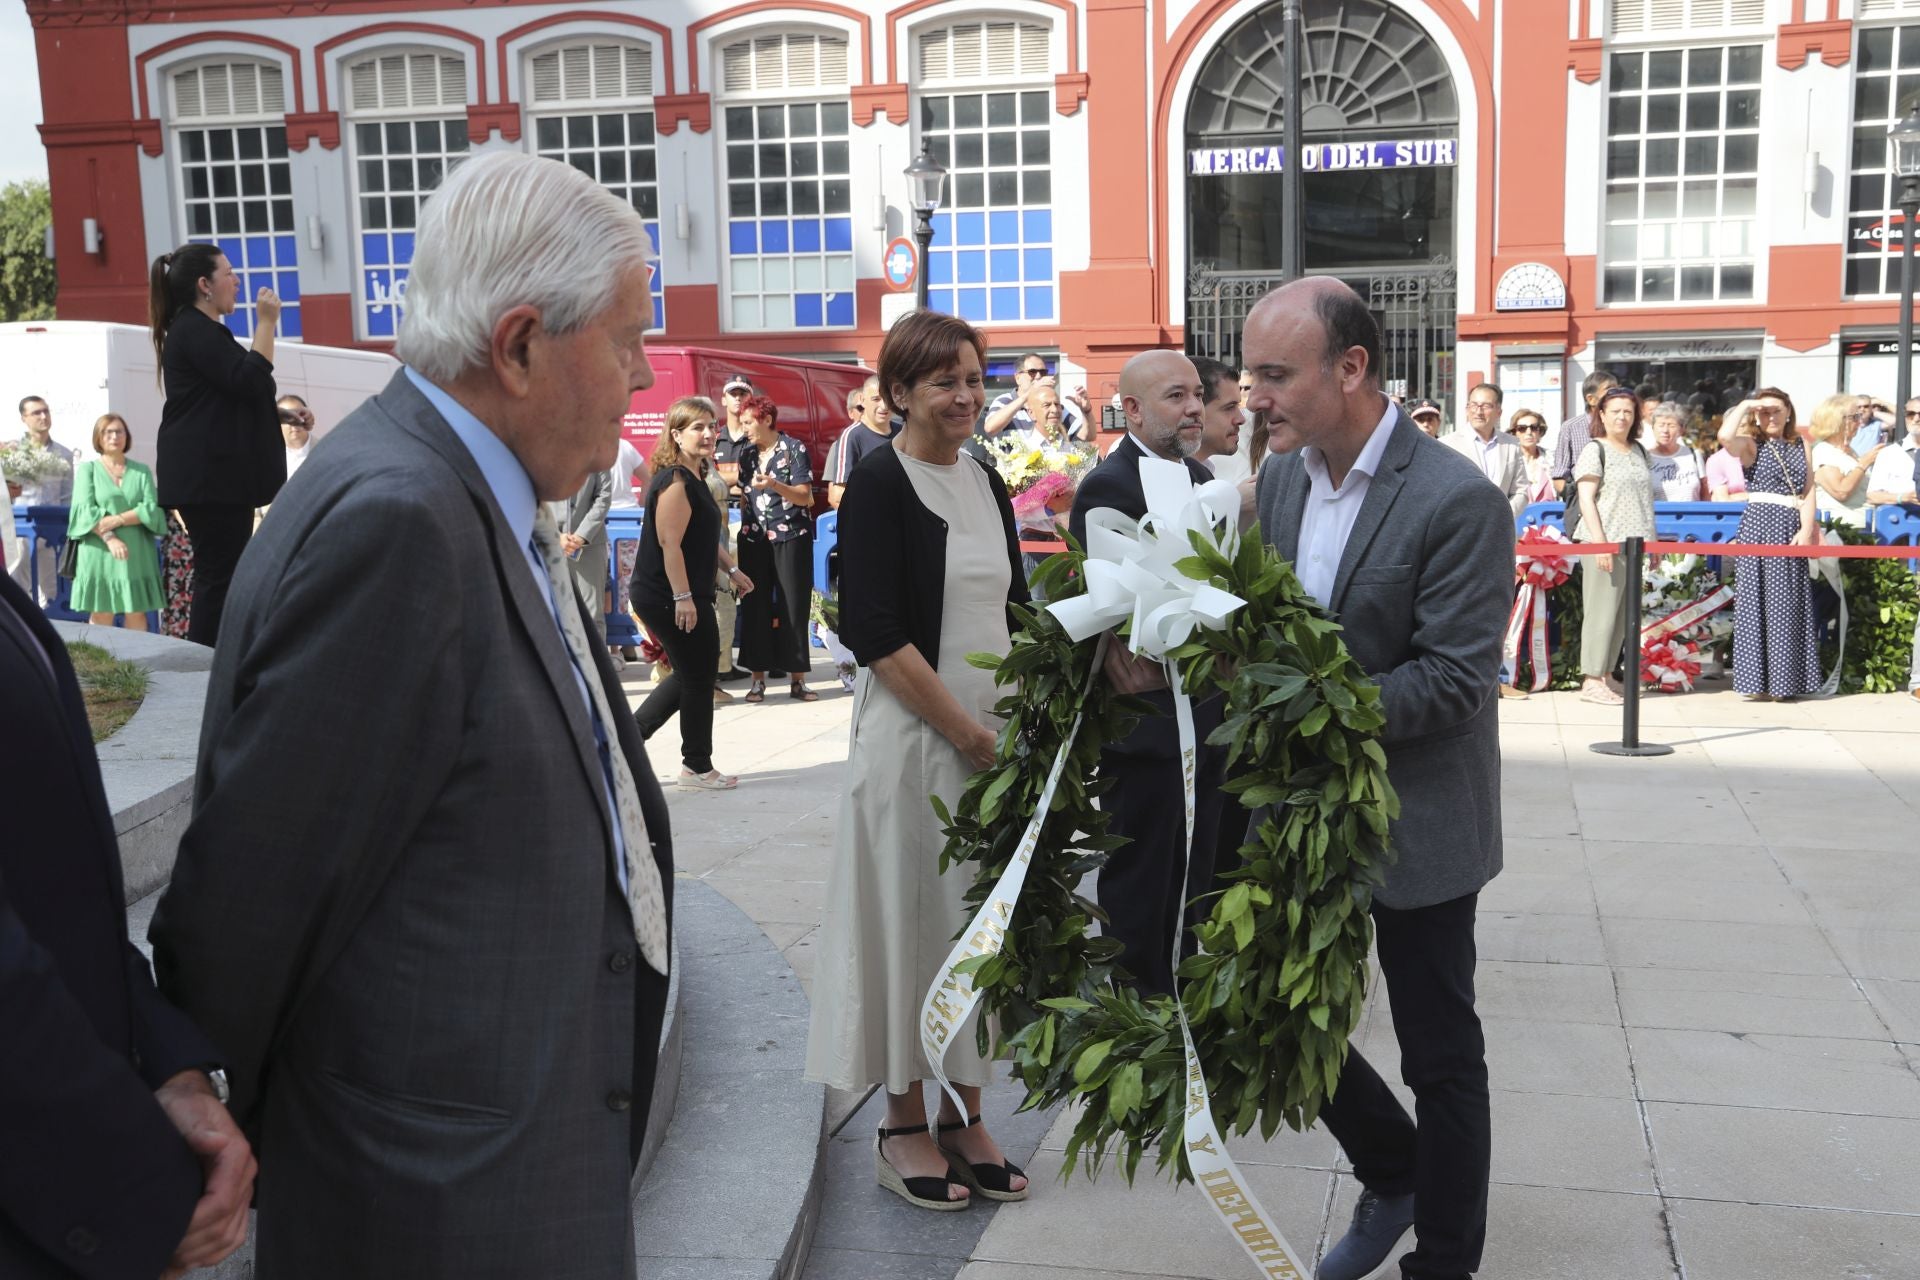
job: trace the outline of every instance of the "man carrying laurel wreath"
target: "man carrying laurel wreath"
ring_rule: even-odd
[[[1506,500],[1473,463],[1426,435],[1381,393],[1381,331],[1365,303],[1347,286],[1325,277],[1299,280],[1266,295],[1247,316],[1242,349],[1255,386],[1246,407],[1267,417],[1275,458],[1259,472],[1258,505],[1264,537],[1293,564],[1304,589],[1340,621],[1353,658],[1379,683],[1386,724],[1380,739],[1402,810],[1389,835],[1397,858],[1375,890],[1372,910],[1378,956],[1389,993],[1403,1079],[1416,1097],[1417,1125],[1361,1053],[1352,1050],[1321,1116],[1346,1153],[1362,1186],[1350,1231],[1322,1259],[1317,1280],[1356,1280],[1377,1275],[1411,1225],[1417,1245],[1398,1260],[1405,1280],[1457,1280],[1478,1268],[1485,1236],[1491,1140],[1485,1044],[1474,1004],[1476,894],[1502,867],[1497,679],[1513,569],[1514,529]]]
[[[1155,705],[1156,714],[1144,716],[1130,735],[1102,750],[1099,774],[1114,783],[1101,794],[1101,807],[1112,814],[1111,830],[1130,841],[1114,851],[1100,871],[1097,897],[1108,918],[1104,931],[1124,944],[1119,961],[1147,995],[1173,993],[1173,946],[1189,901],[1212,887],[1214,856],[1222,801],[1223,749],[1201,745],[1197,766],[1192,857],[1188,856],[1181,754],[1171,695],[1158,660],[1135,658],[1121,644],[1110,644],[1104,661],[1109,682],[1122,693],[1140,694]],[[1153,457],[1184,464],[1195,486],[1211,482],[1212,473],[1192,457],[1200,445],[1204,414],[1201,379],[1192,362],[1178,351],[1154,350],[1135,355],[1123,368],[1118,385],[1128,433],[1081,482],[1070,515],[1070,532],[1084,545],[1088,511],[1110,507],[1136,520],[1146,514],[1146,499],[1140,476],[1141,459]],[[1202,745],[1220,719],[1221,698],[1216,694],[1194,704],[1195,737]],[[1192,950],[1190,935],[1182,954]]]

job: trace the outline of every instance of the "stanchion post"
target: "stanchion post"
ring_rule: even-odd
[[[1626,559],[1627,589],[1624,605],[1627,617],[1622,739],[1617,742],[1592,743],[1590,749],[1596,753],[1632,757],[1663,756],[1673,753],[1673,747],[1663,744],[1645,744],[1639,741],[1639,704],[1641,680],[1641,653],[1643,622],[1644,539],[1634,535],[1623,540],[1621,555]]]

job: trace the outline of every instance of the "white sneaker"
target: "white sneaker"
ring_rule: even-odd
[[[623,672],[627,665],[625,658],[617,652],[609,654],[609,659],[612,666],[616,673]]]
[[[736,789],[739,781],[737,777],[721,774],[716,770],[701,774],[696,774],[689,770],[682,768],[677,779],[677,785],[682,789],[722,791]]]

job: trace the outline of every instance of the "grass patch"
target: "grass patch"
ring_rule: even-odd
[[[116,659],[99,646],[75,642],[67,646],[84,699],[94,743],[98,743],[119,730],[137,711],[147,691],[150,673],[136,663]]]

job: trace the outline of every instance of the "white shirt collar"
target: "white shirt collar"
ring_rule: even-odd
[[[1302,450],[1303,465],[1317,485],[1331,494],[1337,494],[1347,487],[1356,473],[1364,475],[1370,479],[1377,471],[1398,419],[1398,410],[1391,400],[1383,396],[1384,408],[1383,414],[1339,488],[1333,486],[1322,454],[1317,446],[1307,445]]]

